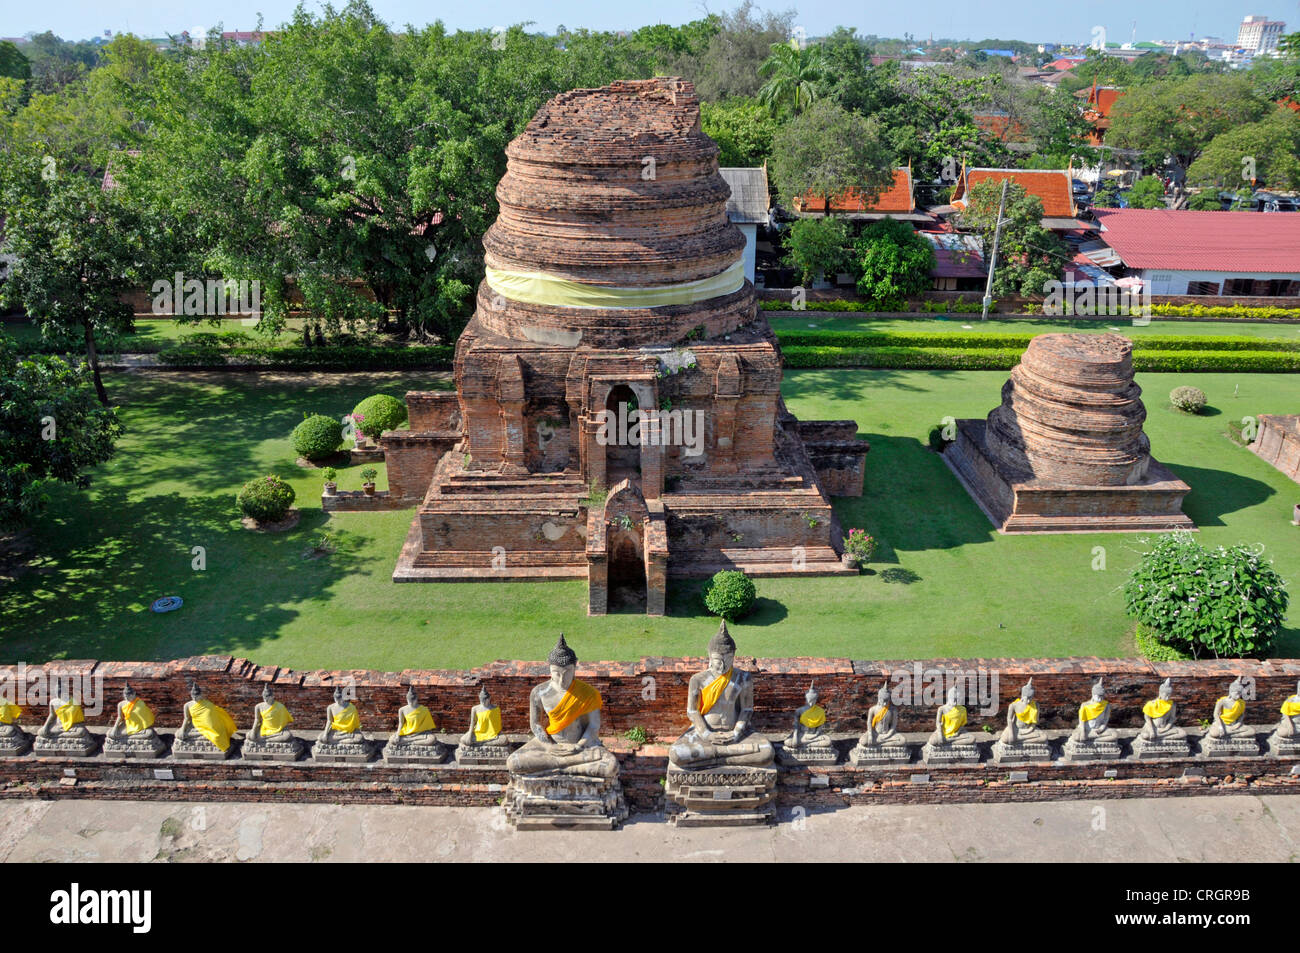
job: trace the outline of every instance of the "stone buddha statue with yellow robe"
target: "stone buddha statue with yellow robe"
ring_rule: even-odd
[[[1284,700],[1280,709],[1281,717],[1268,739],[1270,750],[1275,756],[1284,757],[1300,756],[1300,682],[1298,682],[1295,693]]]
[[[978,761],[980,756],[976,740],[966,729],[968,712],[961,700],[958,685],[951,685],[948,690],[945,703],[936,710],[935,729],[923,747],[922,756],[925,761]]]
[[[669,751],[669,766],[682,770],[694,771],[723,767],[772,767],[775,754],[774,747],[767,738],[751,730],[754,705],[753,675],[734,667],[736,645],[723,621],[708,645],[709,668],[692,676],[688,685],[686,714],[693,726],[672,745]]]
[[[1202,752],[1206,757],[1254,756],[1260,754],[1255,731],[1245,718],[1246,706],[1245,689],[1239,678],[1229,685],[1227,694],[1216,701],[1210,725],[1202,744]]]
[[[49,712],[43,726],[37,731],[34,743],[34,751],[38,754],[55,754],[78,757],[90,756],[96,750],[97,740],[86,725],[83,708],[76,696],[70,679],[65,688],[58,688],[56,679],[55,693],[50,702]]]
[[[415,689],[413,685],[407,688],[406,704],[398,710],[395,730],[389,737],[383,751],[384,760],[408,763],[440,764],[447,759],[448,750],[437,738],[437,724],[430,710],[420,703]]]
[[[173,745],[173,756],[181,758],[219,759],[227,757],[231,749],[231,741],[237,729],[235,721],[228,711],[205,697],[197,683],[191,679],[189,686],[190,701],[184,706],[182,722],[176,733]]]
[[[272,685],[268,683],[263,687],[262,700],[254,709],[251,728],[246,736],[242,752],[244,758],[268,760],[296,760],[302,750],[303,742],[297,738],[289,727],[295,719],[284,704],[276,700]]]
[[[507,758],[507,769],[514,775],[562,774],[607,779],[618,777],[619,765],[613,754],[603,747],[599,734],[601,723],[601,696],[596,689],[575,677],[577,657],[562,635],[548,656],[550,679],[534,688],[529,697],[530,726],[533,737]]]
[[[131,757],[158,757],[165,751],[166,746],[154,728],[155,714],[129,684],[123,684],[123,699],[118,703],[114,720],[105,737],[105,753]]]
[[[1046,760],[1052,756],[1046,735],[1041,729],[1039,708],[1031,678],[1022,688],[1020,696],[1008,706],[1005,729],[993,747],[994,761],[1015,761]]]
[[[1103,677],[1099,677],[1092,687],[1091,698],[1079,706],[1077,726],[1063,746],[1063,756],[1066,761],[1109,760],[1121,757],[1120,739],[1115,729],[1109,725],[1111,712],[1110,704],[1106,697]]]
[[[31,748],[31,738],[21,727],[19,723],[23,710],[14,700],[12,682],[0,689],[0,757],[11,757],[24,754]]]
[[[369,741],[361,730],[360,716],[354,700],[348,697],[343,685],[335,685],[333,692],[333,701],[326,709],[324,726],[312,750],[313,759],[328,762],[368,761],[371,751]]]
[[[867,729],[859,738],[856,746],[850,753],[850,760],[854,765],[882,761],[910,761],[910,751],[905,737],[898,729],[898,713],[891,700],[889,685],[887,680],[878,689],[876,703],[867,711]]]
[[[1172,681],[1167,678],[1159,687],[1157,697],[1146,702],[1143,707],[1143,724],[1133,745],[1134,757],[1184,757],[1191,754],[1186,730],[1177,725],[1178,706],[1172,699]]]
[[[471,708],[468,729],[460,738],[455,755],[458,764],[490,764],[503,763],[511,752],[512,746],[502,735],[502,717],[500,708],[493,703],[488,688],[484,685],[480,687],[478,703]]]
[[[781,754],[788,760],[799,762],[835,762],[839,757],[829,733],[826,710],[819,704],[820,696],[811,683],[805,695],[805,704],[795,711],[792,732],[781,742]]]

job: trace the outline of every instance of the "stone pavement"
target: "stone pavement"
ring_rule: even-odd
[[[99,861],[523,861],[600,858],[606,861],[1005,861],[1158,862],[1293,861],[1300,857],[1300,797],[1243,795],[1069,802],[855,807],[801,818],[784,813],[780,824],[770,829],[676,829],[655,816],[637,815],[619,832],[512,832],[493,809],[350,805],[5,800],[0,802],[0,861],[94,862]]]

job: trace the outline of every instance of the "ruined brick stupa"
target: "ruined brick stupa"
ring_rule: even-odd
[[[501,215],[485,236],[487,276],[478,291],[476,312],[457,344],[454,394],[409,393],[411,431],[386,435],[385,445],[393,494],[423,500],[393,576],[398,581],[579,577],[589,579],[589,612],[605,613],[609,588],[618,583],[642,595],[648,613],[663,613],[668,576],[698,576],[733,567],[755,574],[841,573],[840,536],[827,494],[860,495],[865,445],[851,421],[799,423],[785,409],[780,394],[781,354],[742,269],[743,235],[725,216],[729,189],[718,172],[718,148],[701,130],[693,84],[662,78],[565,93],[548,102],[507,149],[508,169],[497,189]],[[636,412],[649,415],[634,429]]]
[[[1152,457],[1143,426],[1147,414],[1133,373],[1130,340],[1115,334],[1045,334],[1034,337],[1002,390],[1002,403],[983,420],[958,420],[956,440],[943,454],[946,461],[994,524],[1004,533],[1075,532],[1195,529],[1193,522],[1180,511],[1189,487]]]

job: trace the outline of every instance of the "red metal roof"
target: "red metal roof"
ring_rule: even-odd
[[[964,171],[954,191],[952,202],[953,206],[964,207],[965,203],[964,197],[972,186],[982,181],[990,180],[998,182],[1007,179],[1023,188],[1030,194],[1039,198],[1042,204],[1044,218],[1072,218],[1076,213],[1076,207],[1073,200],[1070,176],[1068,170],[1027,170],[975,168]]]
[[[1278,213],[1201,211],[1158,209],[1096,209],[1094,213],[1103,226],[1101,237],[1130,268],[1207,271],[1237,273],[1269,273],[1300,274],[1300,213]]]

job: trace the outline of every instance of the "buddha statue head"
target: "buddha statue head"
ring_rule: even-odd
[[[811,707],[816,705],[819,699],[819,695],[814,686],[810,681],[810,685],[805,694],[805,700],[807,705]]]
[[[877,705],[887,707],[890,701],[890,691],[888,681],[884,681],[878,690],[877,695]]]
[[[264,703],[271,704],[274,702],[274,692],[270,682],[264,685],[262,693],[262,698]]]
[[[130,702],[137,698],[136,693],[129,683],[124,683],[122,693],[123,701]]]
[[[342,685],[335,685],[333,692],[333,700],[335,704],[343,705],[344,701],[344,689]]]
[[[491,697],[485,684],[480,689],[478,697],[479,699],[479,704],[485,708],[491,708]]]
[[[1092,687],[1092,693],[1093,699],[1099,701],[1105,699],[1104,675],[1103,677],[1099,677]]]
[[[1241,699],[1243,694],[1243,686],[1240,679],[1236,679],[1228,686],[1228,697],[1234,702]]]
[[[418,697],[413,685],[409,686],[406,693],[406,701],[407,705],[413,708],[417,706],[418,702]]]
[[[576,670],[577,656],[567,644],[562,632],[555,646],[548,656],[552,685],[563,691],[567,691],[573,681]]]
[[[1022,687],[1020,695],[1021,700],[1028,702],[1034,698],[1035,692],[1032,683],[1032,677]]]
[[[728,631],[725,619],[723,619],[717,632],[710,641],[708,646],[709,664],[709,671],[716,676],[725,675],[732,667],[737,646]]]
[[[188,679],[187,684],[190,697],[192,701],[199,701],[203,697],[202,692],[197,682],[193,679]]]
[[[1166,678],[1159,687],[1158,694],[1159,698],[1163,700],[1170,700],[1172,693],[1172,686],[1170,678]]]
[[[961,697],[959,687],[954,684],[948,688],[946,698],[947,705],[952,706],[961,705]]]

